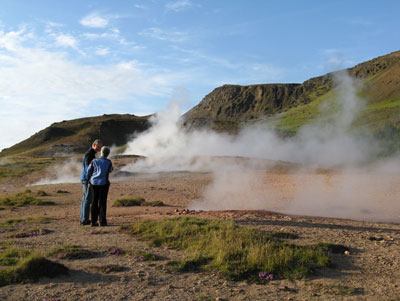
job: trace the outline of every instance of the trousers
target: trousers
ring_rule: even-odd
[[[88,182],[86,181],[82,181],[83,194],[81,203],[80,214],[80,220],[81,222],[85,222],[89,220],[90,206],[92,202],[93,196],[93,190],[92,188],[88,186]]]
[[[93,189],[93,199],[91,207],[91,220],[92,224],[95,224],[98,220],[99,218],[100,224],[101,225],[107,225],[106,215],[107,205],[107,200],[109,188],[110,184],[109,183],[105,185],[92,185]]]

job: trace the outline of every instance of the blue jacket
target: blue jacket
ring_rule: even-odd
[[[92,148],[90,148],[84,155],[82,159],[82,170],[81,174],[80,181],[88,181],[89,179],[87,173],[87,169],[92,160],[95,158],[96,154],[95,150]]]
[[[112,164],[110,160],[104,157],[100,157],[100,158],[95,159],[91,162],[89,166],[88,165],[87,174],[91,185],[103,185],[107,184],[108,180],[108,175],[113,169]]]

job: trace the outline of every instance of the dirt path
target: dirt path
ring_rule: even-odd
[[[150,247],[146,242],[139,241],[119,231],[121,225],[133,223],[141,219],[155,219],[182,215],[178,210],[188,207],[191,200],[203,198],[202,191],[212,180],[209,173],[170,173],[155,177],[137,176],[129,179],[114,181],[111,188],[108,205],[108,217],[109,227],[95,229],[87,226],[80,226],[78,218],[81,194],[81,184],[62,184],[35,186],[32,190],[45,190],[49,195],[46,199],[54,201],[57,205],[42,207],[32,206],[0,211],[0,222],[10,218],[44,217],[56,218],[49,223],[38,226],[51,231],[48,235],[23,238],[10,238],[12,232],[0,233],[1,241],[11,240],[20,246],[45,253],[56,245],[72,243],[100,253],[94,258],[73,260],[57,259],[70,269],[70,275],[52,279],[42,278],[38,283],[11,285],[0,288],[0,300],[268,300],[398,300],[400,295],[400,224],[367,222],[334,218],[307,217],[252,210],[190,212],[190,215],[210,218],[233,219],[240,224],[267,231],[286,231],[300,236],[295,242],[301,244],[327,242],[345,245],[351,250],[349,255],[339,254],[333,255],[336,268],[322,270],[310,279],[291,282],[287,280],[277,280],[264,284],[249,283],[245,281],[235,282],[222,279],[214,272],[178,273],[171,271],[166,263],[171,260],[179,260],[183,255],[181,251]],[[149,201],[161,201],[168,205],[164,207],[141,207],[119,208],[111,206],[115,200],[125,196],[142,196]],[[283,173],[269,176],[277,191],[288,200],[293,193],[291,177]],[[125,250],[137,250],[150,252],[159,256],[160,261],[140,261],[129,255],[112,255],[103,251],[107,249],[118,248]],[[92,268],[111,264],[123,267],[123,271],[108,273],[101,272]],[[3,189],[1,197],[27,189],[24,187]],[[31,225],[17,225],[17,231],[27,230]],[[57,193],[58,189],[69,193]]]

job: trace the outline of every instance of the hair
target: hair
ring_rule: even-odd
[[[101,156],[103,156],[107,158],[110,153],[110,148],[106,147],[108,146],[103,146],[101,149]]]
[[[95,139],[93,143],[95,145],[101,144],[102,145],[103,144],[102,140],[98,139]]]

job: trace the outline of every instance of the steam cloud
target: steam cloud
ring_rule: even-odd
[[[72,158],[62,163],[53,165],[49,167],[46,171],[46,177],[31,185],[44,185],[49,184],[70,183],[75,183],[79,182],[80,175],[81,171],[81,162],[80,162],[73,158]]]
[[[154,116],[151,121],[153,125],[147,132],[141,134],[128,144],[125,154],[134,154],[145,155],[147,159],[125,167],[125,171],[146,172],[175,171],[180,170],[213,172],[213,181],[203,192],[204,200],[193,200],[190,208],[208,210],[237,209],[254,209],[279,210],[286,213],[340,217],[374,220],[395,219],[399,217],[399,205],[394,204],[399,195],[399,191],[395,189],[395,180],[389,176],[393,166],[399,167],[399,160],[393,159],[377,166],[361,167],[379,150],[379,146],[366,131],[352,130],[351,125],[362,109],[364,101],[358,97],[357,93],[361,83],[354,81],[346,72],[337,72],[335,76],[336,87],[331,98],[320,107],[320,118],[314,122],[303,126],[292,139],[284,139],[278,136],[274,130],[261,124],[245,127],[236,137],[207,130],[200,130],[188,132],[180,126],[181,113],[178,104],[172,102],[167,110]],[[280,160],[299,163],[303,166],[291,171],[290,175],[278,175],[268,172],[272,165],[270,160]],[[233,160],[235,156],[257,158],[257,160]],[[329,172],[321,173],[317,166],[332,167]],[[285,187],[279,184],[285,176]]]

